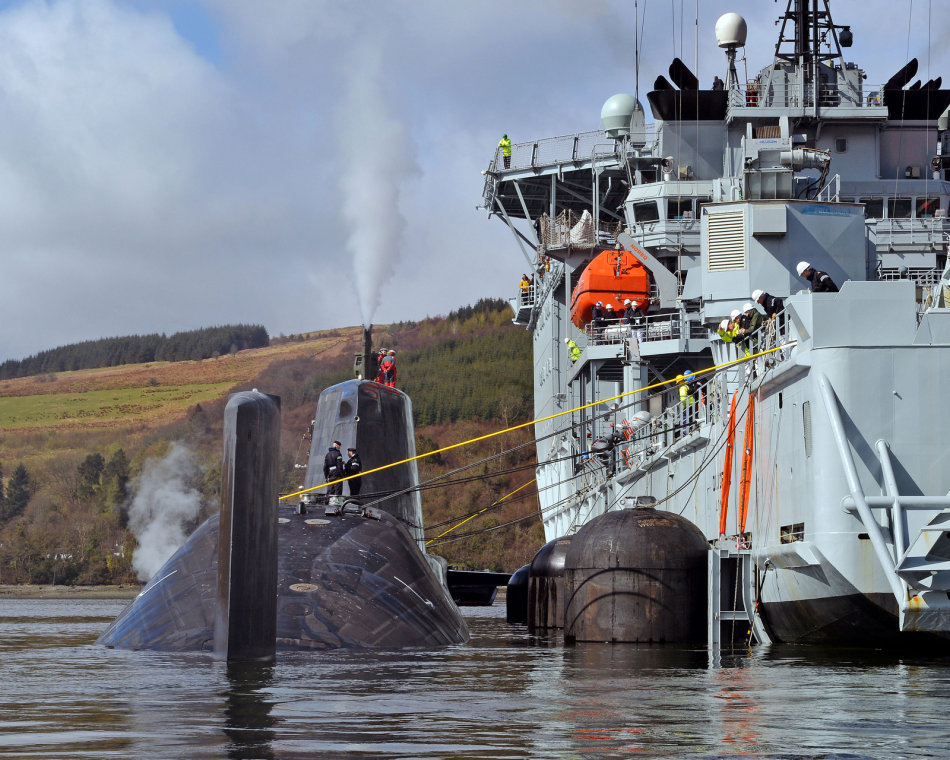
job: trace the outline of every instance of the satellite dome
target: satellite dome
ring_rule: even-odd
[[[736,13],[731,12],[723,15],[717,20],[715,27],[715,32],[717,44],[720,48],[733,48],[745,46],[747,33],[747,24],[743,17]]]
[[[616,139],[630,135],[631,130],[639,127],[641,131],[645,122],[642,106],[632,95],[622,93],[613,95],[605,101],[601,113],[602,126],[607,136]],[[639,123],[634,124],[639,114]]]

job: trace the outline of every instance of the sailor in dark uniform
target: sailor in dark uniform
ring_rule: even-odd
[[[347,476],[359,476],[362,470],[362,464],[356,449],[353,447],[347,448],[348,458],[344,464],[344,474]],[[361,477],[354,477],[347,481],[349,488],[350,496],[358,496],[361,488]]]
[[[340,450],[341,443],[335,440],[325,456],[324,469],[324,475],[326,483],[340,479],[343,475],[344,462]],[[342,495],[342,482],[327,486],[327,496]]]
[[[812,293],[829,292],[838,292],[838,288],[827,273],[813,268],[807,261],[800,261],[796,268],[798,275],[809,281]]]
[[[758,289],[753,291],[752,296],[752,300],[762,306],[767,319],[773,319],[784,307],[784,303],[782,299]]]

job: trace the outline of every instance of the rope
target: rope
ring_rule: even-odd
[[[351,475],[280,496],[278,500],[283,501],[315,490],[347,481],[355,477],[359,477],[378,472],[486,440],[560,417],[641,393],[676,383],[674,378],[615,395],[611,397],[594,401],[575,408],[563,411],[450,445],[438,449],[365,471],[358,475]],[[744,363],[759,357],[779,351],[794,344],[795,340],[782,345],[704,369],[696,370],[692,375],[697,376],[714,372],[727,367]]]

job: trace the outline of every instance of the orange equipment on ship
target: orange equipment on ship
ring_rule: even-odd
[[[584,329],[585,325],[591,322],[591,309],[598,301],[613,304],[618,314],[622,313],[625,299],[638,302],[641,309],[646,313],[650,291],[650,284],[647,270],[633,252],[625,250],[605,250],[595,257],[583,271],[573,291],[571,301],[571,317],[574,324],[580,329]]]

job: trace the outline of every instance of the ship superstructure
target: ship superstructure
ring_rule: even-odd
[[[715,89],[700,89],[696,76],[677,58],[647,96],[654,121],[648,125],[642,104],[628,94],[611,96],[602,109],[603,130],[513,145],[509,162],[498,152],[485,174],[484,206],[510,226],[535,275],[513,302],[517,321],[533,332],[538,489],[547,539],[569,536],[593,518],[647,496],[698,525],[712,545],[746,558],[746,586],[762,616],[755,621],[758,638],[791,641],[894,638],[916,631],[940,635],[950,631],[950,450],[937,416],[942,379],[950,372],[950,311],[947,307],[950,173],[949,94],[938,80],[919,82],[914,60],[881,86],[869,86],[861,69],[842,55],[853,39],[850,28],[833,23],[828,0],[788,0],[772,62],[747,82],[739,82],[733,61],[745,41],[745,22],[734,13],[721,17],[715,33],[727,60],[725,81]],[[635,257],[650,288],[644,316],[620,320],[627,293],[613,293],[617,318],[577,317],[582,275],[598,258],[621,262],[616,250]],[[744,311],[756,289],[784,299],[784,308],[751,334],[734,336],[720,327],[736,310]],[[841,292],[812,294],[796,269],[801,260],[829,274]]]

